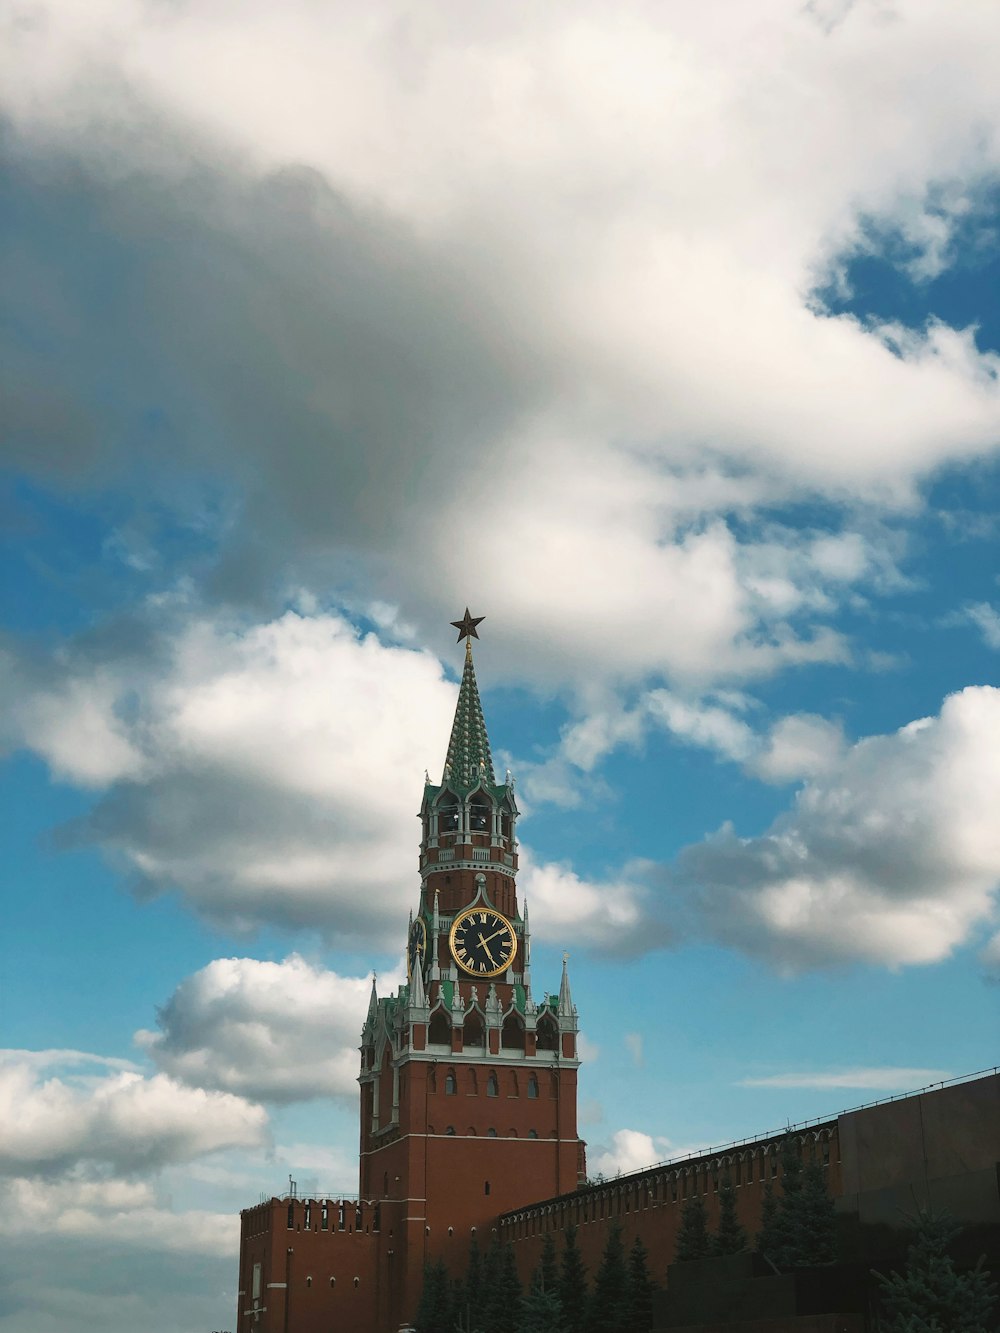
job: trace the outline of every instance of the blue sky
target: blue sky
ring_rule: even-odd
[[[60,1333],[71,1317],[109,1332],[231,1327],[240,1209],[294,1178],[332,1193],[356,1188],[356,1048],[371,973],[394,986],[417,887],[416,818],[424,774],[442,767],[462,656],[448,624],[467,606],[485,618],[475,658],[495,756],[516,775],[536,985],[555,985],[566,949],[585,1042],[579,1105],[592,1171],[614,1172],[994,1065],[997,1057],[1000,728],[1000,259],[1000,105],[991,57],[1000,20],[980,6],[729,5],[374,6],[93,0],[69,9],[26,0],[0,12],[0,271],[2,788],[6,881],[0,1098],[12,1132],[0,1153],[7,1293],[0,1301],[3,1333]]]

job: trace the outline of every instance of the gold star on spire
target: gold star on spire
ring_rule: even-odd
[[[472,617],[467,606],[463,618],[449,623],[459,631],[457,642],[474,637],[479,638],[477,627],[486,617]]]

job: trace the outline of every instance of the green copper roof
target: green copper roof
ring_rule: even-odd
[[[462,680],[441,784],[460,791],[469,791],[481,782],[495,787],[496,783],[489,742],[475,675],[470,640],[466,640],[466,656]]]

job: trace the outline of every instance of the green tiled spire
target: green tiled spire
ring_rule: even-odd
[[[463,675],[441,784],[460,792],[469,791],[479,783],[494,786],[496,782],[489,741],[481,705],[472,656],[471,639],[466,639],[466,654]]]

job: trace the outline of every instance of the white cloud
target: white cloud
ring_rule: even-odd
[[[178,886],[196,909],[239,926],[266,920],[293,926],[317,926],[338,936],[397,944],[413,894],[399,868],[414,865],[415,811],[423,769],[443,760],[456,692],[429,653],[383,645],[372,635],[361,639],[339,615],[306,616],[290,611],[267,624],[167,615],[155,649],[138,662],[125,648],[100,666],[101,693],[87,688],[95,668],[85,645],[44,670],[17,665],[8,716],[14,740],[39,752],[59,775],[86,785],[99,777],[110,788],[92,811],[63,835],[67,841],[97,841],[148,892]],[[64,740],[86,732],[93,740],[82,753]]]
[[[77,1240],[87,1238],[109,1242],[128,1249],[143,1248],[179,1253],[215,1255],[232,1259],[239,1246],[239,1216],[235,1213],[219,1213],[193,1209],[176,1211],[162,1205],[150,1182],[121,1178],[91,1179],[74,1173],[54,1181],[39,1176],[11,1178],[0,1182],[0,1234],[10,1237],[41,1234]]]
[[[181,1162],[231,1146],[258,1146],[264,1143],[267,1119],[262,1108],[229,1094],[189,1088],[161,1074],[147,1078],[129,1071],[86,1076],[72,1075],[44,1077],[46,1069],[60,1065],[56,1051],[48,1065],[37,1058],[24,1060],[12,1051],[0,1063],[0,1116],[7,1127],[0,1150],[0,1173],[17,1176],[39,1173],[58,1174],[79,1165],[110,1168],[120,1173],[151,1171],[171,1162]]]
[[[750,756],[757,740],[751,727],[726,709],[701,701],[688,701],[659,688],[646,695],[645,704],[651,717],[666,728],[679,740],[714,751],[723,758],[741,762]]]
[[[841,758],[845,748],[844,735],[839,725],[821,717],[809,714],[793,714],[780,719],[771,729],[757,753],[753,755],[748,765],[750,771],[769,782],[784,783],[817,777],[831,770]]]
[[[129,369],[119,405],[129,421],[166,400],[177,431],[155,465],[224,478],[223,558],[213,586],[233,596],[260,589],[278,567],[318,587],[332,579],[364,585],[368,604],[403,602],[406,626],[426,633],[460,593],[454,552],[483,548],[482,497],[501,521],[503,557],[478,563],[478,590],[496,618],[497,670],[546,682],[665,675],[688,686],[758,676],[801,661],[846,660],[847,646],[821,621],[860,585],[878,586],[886,574],[871,541],[854,531],[816,537],[789,550],[772,532],[737,538],[730,519],[819,492],[834,503],[915,504],[915,485],[941,463],[992,452],[1000,419],[996,358],[977,353],[972,333],[935,324],[918,331],[825,316],[810,293],[880,230],[904,232],[929,272],[947,259],[952,226],[968,221],[978,188],[1000,165],[1000,100],[989,55],[999,34],[996,14],[927,1],[886,22],[859,5],[832,28],[789,0],[725,7],[725,22],[676,5],[666,17],[643,6],[554,5],[486,18],[466,5],[419,17],[389,0],[372,15],[348,4],[159,7],[128,0],[72,9],[26,0],[4,34],[0,105],[12,122],[12,170],[44,214],[76,217],[80,194],[124,252],[119,297],[96,327],[86,308],[87,239],[55,263],[38,228],[8,267],[14,313],[75,353],[36,364],[28,337],[16,349],[17,448],[26,467],[121,466],[112,430],[91,388],[107,364]],[[139,760],[116,726],[77,738],[94,751],[92,782]]]
[[[891,735],[868,737],[852,746],[799,791],[794,807],[760,837],[740,839],[728,824],[702,843],[686,848],[668,879],[674,893],[687,891],[688,925],[734,947],[768,957],[778,965],[791,968],[856,960],[892,966],[934,962],[947,957],[993,916],[1000,873],[1000,827],[996,822],[993,797],[1000,784],[1000,689],[970,687],[945,699],[939,716],[913,722]]]
[[[665,1159],[672,1154],[670,1141],[664,1137],[650,1135],[634,1129],[620,1129],[613,1133],[608,1144],[596,1145],[588,1155],[588,1171],[592,1177],[599,1174],[607,1177],[639,1170]]]
[[[183,981],[158,1014],[159,1032],[140,1031],[135,1038],[142,1049],[170,1076],[192,1086],[226,1091],[263,1101],[289,1102],[332,1096],[357,1100],[357,1046],[370,995],[371,977],[345,977],[310,964],[294,954],[279,964],[246,958],[217,959]],[[382,994],[402,977],[380,978]]]
[[[981,961],[985,967],[987,976],[992,979],[1000,981],[1000,930],[988,940],[981,954]]]
[[[609,953],[627,956],[661,946],[671,938],[670,927],[657,922],[651,911],[651,892],[640,880],[638,874],[604,882],[584,880],[567,866],[554,863],[535,864],[527,850],[522,848],[519,884],[521,893],[530,901],[532,938],[559,946],[571,943],[597,948]]]
[[[978,628],[986,645],[994,649],[1000,649],[1000,615],[994,607],[988,603],[975,603],[965,607],[965,617]]]
[[[585,1033],[580,1032],[577,1039],[577,1053],[582,1062],[589,1065],[597,1061],[600,1055],[600,1046],[589,1038]]]
[[[856,1068],[819,1072],[786,1073],[761,1077],[748,1077],[739,1081],[739,1086],[752,1087],[827,1089],[860,1089],[891,1092],[914,1091],[948,1079],[951,1075],[949,1071],[919,1068],[882,1067],[878,1068]]]
[[[644,1063],[644,1046],[642,1034],[631,1032],[624,1034],[624,1043],[635,1065],[641,1067]]]

